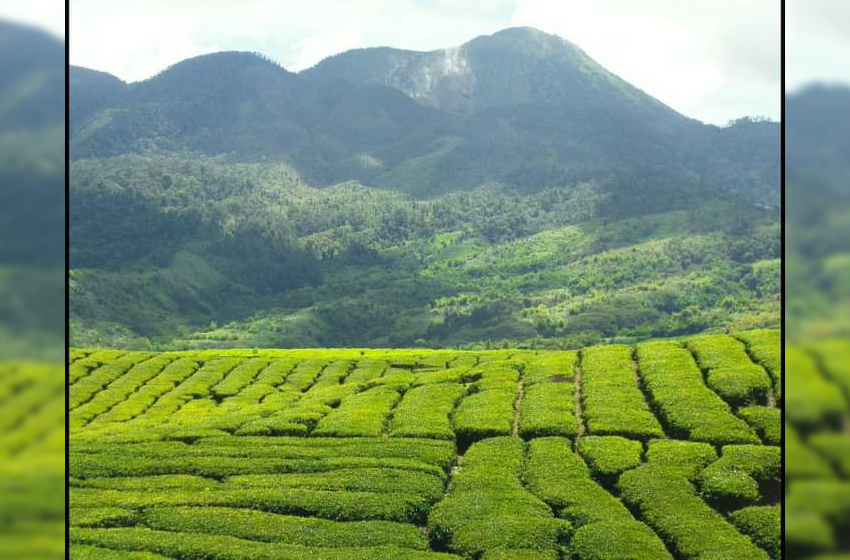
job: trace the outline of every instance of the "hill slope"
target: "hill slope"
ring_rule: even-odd
[[[562,185],[626,165],[648,164],[679,167],[764,204],[777,204],[779,126],[775,122],[720,128],[690,120],[603,69],[575,46],[559,38],[525,27],[477,38],[457,48],[427,53],[381,49],[354,50],[331,58],[300,74],[292,74],[256,54],[231,52],[206,55],[178,63],[147,81],[108,88],[98,80],[75,79],[74,107],[86,106],[75,121],[72,155],[76,158],[182,150],[212,155],[225,154],[242,162],[268,158],[288,161],[306,179],[318,185],[350,180],[424,196],[496,182],[526,191]],[[72,67],[72,78],[87,71]]]
[[[72,554],[101,559],[103,547],[147,551],[175,557],[383,560],[456,560],[513,556],[555,558],[561,551],[578,560],[608,557],[672,560],[686,553],[758,560],[777,559],[780,545],[781,403],[779,331],[751,331],[732,336],[700,336],[677,342],[600,346],[574,351],[524,351],[512,349],[473,352],[399,349],[227,350],[156,353],[72,349],[69,363],[70,507]],[[747,506],[759,506],[758,527],[722,513]]]
[[[184,61],[143,82],[127,84],[91,70],[72,68],[72,336],[77,344],[140,345],[459,345],[493,340],[530,341],[541,338],[572,345],[614,336],[667,336],[713,328],[775,325],[778,320],[778,221],[773,203],[778,192],[778,124],[744,119],[727,128],[709,127],[679,114],[599,67],[574,45],[530,29],[515,29],[475,39],[458,48],[426,54],[377,48],[343,53],[297,75],[251,53],[217,53]],[[459,67],[472,82],[468,88],[452,77]],[[435,77],[427,88],[420,77]]]

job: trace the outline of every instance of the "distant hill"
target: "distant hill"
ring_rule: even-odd
[[[850,129],[848,119],[850,112],[850,86],[814,83],[786,97],[786,180],[785,189],[786,283],[787,336],[789,340],[802,341],[820,340],[833,336],[847,336],[850,331],[850,215]]]
[[[797,178],[808,181],[815,181],[834,190],[850,195],[850,124],[847,117],[850,113],[850,87],[841,85],[829,85],[814,83],[786,97],[786,170]]]
[[[528,28],[516,28],[477,38],[458,47],[425,53],[384,48],[352,50],[296,74],[257,54],[226,51],[185,60],[142,82],[129,83],[90,69],[71,68],[71,312],[75,345],[152,346],[453,346],[494,341],[575,345],[619,337],[673,336],[710,329],[776,326],[779,307],[779,124],[743,118],[727,127],[708,126],[682,115],[605,70],[569,41]]]
[[[215,53],[180,62],[148,80],[127,85],[80,68],[72,68],[74,128],[73,158],[184,150],[248,161],[269,158],[290,163],[305,178],[320,185],[349,180],[424,196],[495,183],[526,191],[567,184],[627,165],[660,165],[680,168],[762,204],[777,205],[779,127],[777,123],[742,122],[726,128],[707,125],[683,116],[602,68],[574,45],[558,37],[528,28],[516,28],[477,38],[458,47],[424,53],[384,48],[355,50],[331,57],[308,70],[295,75],[256,54],[233,52]]]

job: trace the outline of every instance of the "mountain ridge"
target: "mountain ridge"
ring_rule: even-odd
[[[275,160],[291,164],[310,182],[326,185],[352,180],[373,186],[427,196],[494,183],[526,191],[572,183],[622,167],[644,163],[682,168],[767,206],[779,204],[773,186],[778,178],[778,158],[751,158],[746,152],[765,153],[770,141],[780,135],[776,122],[748,128],[710,126],[684,116],[602,68],[575,45],[556,36],[526,28],[512,28],[490,35],[479,36],[455,48],[421,52],[382,47],[349,51],[328,58],[313,67],[294,74],[259,54],[240,51],[212,53],[177,62],[150,79],[127,84],[77,79],[72,94],[72,158],[182,150],[243,161]],[[71,68],[72,78],[87,71]]]
[[[779,314],[779,124],[744,119],[722,128],[690,120],[588,62],[559,39],[525,29],[470,40],[469,55],[419,53],[380,48],[342,53],[335,63],[363,75],[352,80],[321,68],[294,73],[253,52],[213,53],[179,62],[146,81],[128,83],[72,67],[71,130],[71,330],[74,344],[166,348],[221,346],[460,346],[495,341],[571,348],[596,341],[675,336],[707,330],[777,325]],[[418,99],[386,81],[387,55],[411,60],[395,78],[416,85],[433,62],[451,75],[431,82]]]

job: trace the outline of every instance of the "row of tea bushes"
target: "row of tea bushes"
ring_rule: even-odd
[[[752,362],[742,342],[728,335],[704,335],[688,338],[687,346],[695,355],[700,366],[706,373],[706,384],[731,405],[735,407],[746,405],[767,404],[772,384],[771,380],[764,368]]]
[[[570,532],[570,523],[555,518],[549,506],[524,488],[521,480],[524,443],[517,437],[495,437],[473,443],[465,454],[459,469],[453,476],[446,496],[433,507],[428,517],[428,527],[432,540],[439,546],[468,557],[475,557],[495,549],[529,549],[558,550]]]
[[[674,342],[663,341],[640,344],[637,348],[637,356],[643,382],[652,403],[673,437],[684,440],[701,441],[719,445],[734,443],[759,443],[759,438],[745,422],[733,414],[728,404],[706,386],[701,373],[689,351]]]
[[[613,345],[587,348],[581,351],[582,388],[584,411],[584,416],[589,433],[593,435],[618,435],[631,438],[644,439],[664,437],[663,429],[647,404],[637,382],[637,378],[632,358],[632,349],[624,345]]]
[[[589,470],[581,458],[572,451],[570,442],[567,438],[545,437],[530,441],[526,475],[529,490],[558,512],[561,517],[569,521],[576,529],[570,540],[570,550],[578,560],[615,560],[626,558],[637,560],[673,560],[664,545],[649,527],[636,520],[622,502],[591,478]]]

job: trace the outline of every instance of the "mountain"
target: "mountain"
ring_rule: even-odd
[[[285,160],[310,182],[326,185],[349,180],[424,196],[495,183],[527,192],[570,183],[633,164],[677,167],[762,204],[777,205],[779,127],[777,123],[752,123],[720,128],[686,118],[602,68],[569,41],[528,28],[516,28],[477,38],[456,48],[423,53],[385,48],[348,51],[295,75],[256,54],[229,52],[206,55],[178,63],[149,80],[124,86],[86,78],[87,71],[72,67],[72,104],[88,103],[76,116],[71,153],[74,158],[185,150],[211,156],[224,154],[234,161]]]
[[[28,26],[0,19],[0,74],[0,133],[12,132],[53,126],[64,121],[64,43],[48,33]]]
[[[497,341],[568,346],[621,337],[675,336],[702,330],[776,325],[779,311],[778,123],[742,119],[722,129],[687,118],[605,70],[570,42],[532,29],[518,28],[480,37],[455,48],[423,53],[385,48],[348,51],[296,74],[255,53],[221,52],[185,60],[144,81],[131,83],[88,69],[71,67],[71,328],[73,344],[145,347],[230,346],[457,346]]]
[[[666,106],[607,71],[573,44],[559,37],[526,27],[507,29],[489,36],[481,36],[457,47],[426,52],[409,51],[389,48],[372,48],[352,50],[327,58],[304,74],[339,77],[354,83],[387,85],[400,89],[418,102],[458,114],[467,114],[487,108],[509,105],[536,104],[569,104],[575,107],[630,103],[632,107],[654,112],[657,117],[682,118]]]
[[[814,181],[825,187],[850,195],[850,127],[846,116],[850,114],[850,87],[843,85],[828,85],[820,83],[813,83],[786,97],[786,170],[796,178],[810,182]]]
[[[39,29],[0,19],[0,361],[29,361],[60,360],[64,357],[65,199],[65,50],[63,41]]]
[[[834,336],[847,336],[850,331],[850,231],[850,130],[847,117],[850,112],[850,86],[813,83],[786,97],[786,169],[785,206],[786,257],[785,264],[787,284],[786,299],[788,339],[807,342]]]

